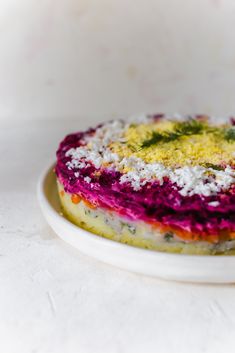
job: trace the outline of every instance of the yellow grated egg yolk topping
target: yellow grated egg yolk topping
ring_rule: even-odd
[[[224,138],[226,129],[228,129],[228,125],[211,126],[206,122],[200,123],[200,125],[193,125],[193,128],[182,125],[183,123],[172,121],[161,121],[148,124],[133,124],[128,127],[124,134],[124,142],[113,142],[110,146],[111,150],[116,153],[121,157],[127,157],[134,156],[140,158],[147,163],[160,163],[170,167],[179,167],[187,165],[195,166],[198,165],[206,166],[211,164],[215,165],[234,164],[235,141]]]

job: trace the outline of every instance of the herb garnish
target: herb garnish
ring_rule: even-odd
[[[180,122],[175,125],[175,131],[179,136],[186,135],[193,135],[202,133],[206,126],[205,123],[195,120],[192,119],[184,122]]]
[[[152,145],[154,145],[160,142],[169,142],[178,139],[178,135],[175,133],[166,131],[163,133],[162,134],[156,131],[153,131],[150,139],[146,140],[142,143],[141,147],[149,147]]]
[[[224,137],[227,141],[232,142],[230,141],[235,141],[235,128],[234,127],[227,129],[225,132]]]
[[[153,131],[151,137],[143,142],[141,146],[142,147],[149,147],[156,144],[160,142],[170,142],[180,138],[180,137],[184,136],[188,136],[197,134],[201,134],[206,127],[205,123],[195,120],[188,120],[190,121],[180,122],[175,124],[174,131],[172,132],[169,131],[165,131],[161,133],[156,131]]]
[[[208,133],[214,133],[214,134],[222,137],[229,142],[235,142],[235,127],[227,128],[222,130],[217,127],[208,126],[208,124],[204,122],[193,119],[182,122],[177,122],[174,127],[173,131],[153,131],[150,137],[142,142],[141,147],[149,147],[158,143],[165,143],[173,141],[178,139],[184,136],[197,135],[201,134],[205,131]]]

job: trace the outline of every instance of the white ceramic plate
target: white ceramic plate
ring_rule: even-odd
[[[58,235],[62,239],[82,252],[106,263],[134,272],[166,279],[171,280],[194,282],[221,283],[228,283],[235,282],[235,256],[207,256],[176,254],[165,253],[138,248],[106,239],[82,229],[72,223],[60,215],[60,208],[59,199],[57,194],[55,174],[53,172],[53,166],[49,166],[39,179],[37,191],[38,198],[42,211],[47,221],[52,228]]]

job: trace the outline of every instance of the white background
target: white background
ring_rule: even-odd
[[[59,240],[47,225],[40,212],[35,195],[37,177],[49,160],[53,160],[58,143],[67,132],[84,128],[101,120],[141,112],[155,112],[206,113],[216,115],[234,115],[235,108],[235,2],[230,0],[41,0],[0,0],[0,244],[0,353],[140,353],[144,352],[175,353],[209,353],[234,352],[235,316],[235,285],[220,286],[187,284],[162,281],[128,273],[98,262],[81,254]]]
[[[200,112],[217,115],[233,115],[235,108],[234,96],[235,84],[235,37],[234,32],[235,4],[232,0],[57,0],[0,0],[0,117],[4,119],[13,118],[45,118],[96,116],[111,116],[142,112],[164,111],[185,113]]]

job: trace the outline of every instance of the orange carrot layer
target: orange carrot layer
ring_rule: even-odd
[[[72,194],[71,199],[71,200],[74,204],[78,204],[81,200],[81,197],[80,196],[76,194]]]

